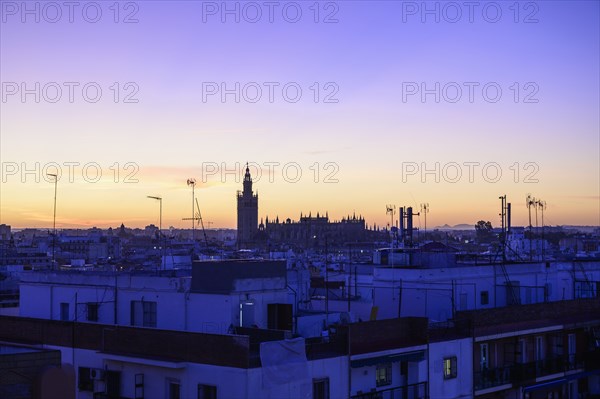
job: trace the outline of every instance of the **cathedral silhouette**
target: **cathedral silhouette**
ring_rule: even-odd
[[[355,214],[347,216],[338,221],[330,221],[327,211],[324,216],[318,213],[314,217],[310,212],[307,217],[301,213],[298,221],[293,221],[289,218],[284,221],[280,221],[278,216],[273,220],[269,220],[268,216],[258,224],[258,193],[254,194],[253,189],[253,183],[248,165],[247,164],[243,182],[243,190],[237,192],[237,243],[238,249],[250,249],[278,245],[287,245],[302,248],[308,248],[323,247],[327,245],[338,246],[361,242],[384,240],[388,237],[387,229],[381,230],[375,225],[368,229],[364,218]]]

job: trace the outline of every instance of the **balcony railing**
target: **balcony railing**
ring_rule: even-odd
[[[427,382],[420,382],[422,383],[413,384],[401,387],[369,392],[367,393],[362,393],[351,397],[351,399],[428,399],[428,387]]]
[[[491,369],[485,369],[479,372],[474,373],[474,380],[475,390],[480,390],[508,384],[518,384],[541,377],[566,372],[571,370],[582,369],[591,370],[600,368],[600,361],[595,360],[600,355],[597,350],[584,353],[550,358],[532,362],[522,363]]]
[[[503,385],[510,384],[513,382],[513,366],[508,366],[504,367],[490,369],[486,369],[479,372],[476,372],[474,376],[475,390],[485,389]]]

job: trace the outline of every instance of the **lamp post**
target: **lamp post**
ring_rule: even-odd
[[[56,212],[57,190],[57,186],[58,176],[57,174],[47,173],[47,177],[52,177],[54,180],[54,198],[53,221],[53,230],[52,253],[52,270],[54,270],[55,266],[55,252],[56,230]]]
[[[159,242],[161,241],[160,238],[162,238],[162,197],[154,196],[147,196],[147,198],[157,200],[159,201]],[[163,253],[162,260],[162,268],[164,268],[164,260],[165,262],[164,255],[164,246],[165,248],[164,241],[162,246],[163,251],[160,251]]]
[[[191,216],[192,224],[192,240],[195,246],[195,208],[194,210],[195,202],[195,190],[196,180],[195,178],[191,178],[187,180],[187,185],[192,187],[192,218]]]

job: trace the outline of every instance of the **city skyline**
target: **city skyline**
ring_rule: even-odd
[[[420,2],[321,2],[317,8],[301,2],[301,17],[296,22],[289,2],[279,3],[270,20],[267,8],[256,22],[248,3],[238,3],[238,15],[224,13],[219,2],[121,2],[119,12],[104,3],[99,21],[77,9],[70,23],[65,9],[56,23],[54,14],[40,5],[40,20],[3,1],[0,46],[2,93],[0,127],[1,188],[0,193],[0,222],[16,227],[52,227],[54,186],[43,173],[53,173],[52,163],[60,165],[64,176],[58,183],[56,228],[158,225],[158,204],[145,198],[150,195],[163,197],[163,226],[192,227],[180,219],[192,216],[192,195],[186,179],[197,178],[196,194],[205,220],[213,222],[213,227],[234,228],[236,224],[236,191],[241,189],[243,173],[236,177],[227,171],[242,169],[246,161],[266,169],[277,162],[271,183],[265,172],[253,188],[260,192],[259,217],[299,218],[300,213],[328,212],[332,220],[359,212],[371,226],[389,224],[385,204],[418,208],[422,202],[431,204],[426,226],[452,225],[487,220],[499,226],[499,196],[506,194],[513,207],[514,225],[528,225],[525,197],[529,194],[546,201],[545,225],[600,225],[600,66],[599,2],[558,2],[500,4],[501,17],[494,17],[487,1],[472,11],[462,8],[460,17],[442,3],[431,3],[438,16],[421,9]],[[91,97],[99,86],[103,96],[96,102]],[[298,86],[303,92],[297,102],[293,96]],[[73,165],[73,182],[68,181],[69,165]],[[295,183],[295,170],[302,170],[301,178]],[[81,90],[87,83],[92,89],[84,94]],[[55,103],[57,86],[63,94]],[[292,165],[286,175],[282,171],[284,165]],[[470,165],[476,169],[470,180]]]

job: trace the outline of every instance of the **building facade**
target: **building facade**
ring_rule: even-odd
[[[267,216],[264,226],[262,222],[259,228],[264,239],[268,240],[270,244],[285,244],[303,248],[324,249],[328,246],[339,246],[349,243],[372,241],[385,238],[385,233],[367,229],[363,216],[349,215],[340,221],[331,221],[328,214],[312,216],[310,212],[308,216],[301,214],[298,222],[290,219],[280,222],[278,217],[274,220],[270,220]]]

